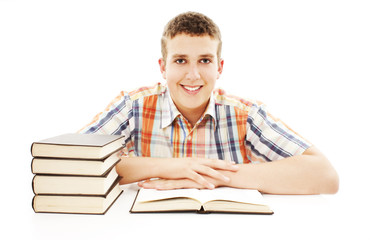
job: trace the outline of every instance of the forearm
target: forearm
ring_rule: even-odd
[[[138,157],[124,157],[116,166],[116,170],[118,174],[122,177],[120,184],[126,184],[141,181],[147,179],[159,177],[157,172],[159,163],[159,159],[154,158]]]
[[[314,146],[305,151],[302,155],[267,163],[249,164],[239,164],[233,166],[226,162],[221,160],[199,159],[166,159],[144,158],[123,159],[117,167],[117,172],[124,177],[121,184],[145,180],[155,177],[161,178],[155,181],[146,181],[143,187],[148,188],[166,189],[189,188],[209,188],[224,186],[239,188],[243,188],[256,189],[264,193],[277,194],[310,194],[333,193],[337,192],[339,182],[337,173],[326,158]],[[208,183],[212,183],[215,186],[209,187]],[[224,180],[225,176],[230,179]]]
[[[232,187],[241,188],[248,188],[257,189],[262,192],[274,194],[308,194],[335,193],[338,189],[338,177],[336,172],[330,164],[328,160],[314,148],[309,148],[304,154],[269,163],[249,164],[241,164],[239,172],[221,172],[225,175],[229,177],[231,181],[227,185]]]

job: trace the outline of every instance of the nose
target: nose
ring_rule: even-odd
[[[199,70],[197,64],[189,64],[189,68],[187,72],[186,79],[189,80],[198,80],[200,79],[200,75]]]

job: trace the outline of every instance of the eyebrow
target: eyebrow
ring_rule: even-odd
[[[189,56],[185,54],[174,54],[173,56],[172,54],[172,59],[177,58],[186,58]],[[198,57],[202,58],[215,58],[215,56],[216,55],[212,54],[208,53],[210,54],[203,54]]]
[[[175,54],[171,56],[173,59],[176,58],[187,58],[188,56],[189,55],[181,54]]]
[[[205,58],[215,58],[215,55],[211,54],[202,54],[204,55],[200,55],[200,57]]]

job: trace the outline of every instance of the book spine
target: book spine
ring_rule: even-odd
[[[35,197],[36,197],[35,195],[32,199],[32,203],[30,204],[32,204],[32,208],[36,214],[35,205]]]
[[[32,180],[32,190],[34,194],[36,194],[35,189],[35,179],[37,175],[34,175],[33,179]]]
[[[34,158],[35,159],[34,157],[31,162],[31,171],[34,175],[35,174],[33,166],[34,162]]]
[[[31,145],[31,147],[30,151],[32,156],[35,157],[33,155],[33,151],[34,141]]]

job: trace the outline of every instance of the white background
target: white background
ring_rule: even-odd
[[[362,227],[360,218],[369,216],[368,203],[370,161],[368,151],[370,93],[368,85],[370,78],[370,5],[368,1],[330,1],[326,0],[296,1],[191,1],[84,1],[78,0],[50,1],[24,1],[0,0],[0,41],[1,119],[1,219],[7,221],[6,228],[14,233],[22,226],[27,227],[34,214],[31,207],[32,192],[31,185],[32,180],[30,147],[32,142],[67,132],[75,132],[85,125],[113,99],[121,90],[130,91],[138,87],[151,85],[162,81],[157,61],[160,56],[160,38],[165,24],[175,15],[189,10],[202,12],[213,19],[221,29],[223,40],[224,73],[217,84],[230,94],[262,101],[268,105],[272,113],[313,143],[330,159],[340,176],[340,192],[333,197],[340,200],[344,220],[351,219],[350,230],[363,236],[370,236],[368,230]]]

